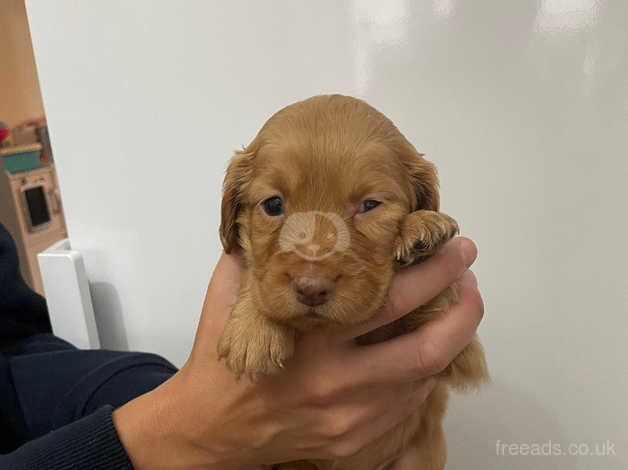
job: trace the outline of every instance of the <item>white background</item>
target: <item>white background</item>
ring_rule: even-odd
[[[220,250],[217,233],[221,179],[230,153],[250,141],[263,122],[282,105],[321,92],[340,92],[362,96],[392,118],[415,145],[439,166],[444,208],[481,247],[476,269],[486,301],[486,316],[481,332],[495,383],[479,394],[454,399],[446,422],[452,469],[619,469],[628,467],[628,290],[625,205],[628,198],[628,2],[583,0],[371,1],[123,1],[91,2],[30,0],[28,12],[72,245],[84,254],[105,346],[158,352],[180,365],[189,351],[208,278]],[[495,455],[495,442],[581,444],[615,443],[615,457],[512,457]]]

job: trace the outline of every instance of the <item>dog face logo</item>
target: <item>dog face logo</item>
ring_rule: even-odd
[[[331,212],[309,211],[291,214],[284,223],[279,236],[279,243],[282,251],[292,252],[309,261],[318,261],[327,258],[335,253],[344,251],[349,247],[350,239],[349,231],[344,221],[338,214]]]

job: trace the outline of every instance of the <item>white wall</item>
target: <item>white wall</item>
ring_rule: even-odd
[[[181,365],[190,347],[205,287],[220,249],[217,233],[221,178],[231,150],[247,143],[270,114],[286,103],[318,93],[335,91],[362,96],[385,112],[441,168],[443,209],[456,217],[481,248],[476,268],[488,307],[481,331],[495,382],[479,395],[454,399],[447,422],[452,469],[620,469],[628,466],[628,340],[628,287],[626,241],[628,98],[628,3],[624,0],[419,1],[399,0],[294,2],[124,1],[90,2],[31,0],[27,5],[72,245],[84,253],[100,321],[116,337],[105,346],[155,351]],[[615,457],[497,457],[495,441],[520,444],[578,444],[615,443]]]

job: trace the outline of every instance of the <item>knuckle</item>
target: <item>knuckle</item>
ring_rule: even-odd
[[[277,436],[281,431],[278,425],[271,425],[267,429],[257,433],[255,435],[249,442],[249,444],[253,449],[260,450],[267,449],[270,444]]]
[[[478,319],[478,323],[483,317],[485,312],[484,303],[482,297],[480,293],[477,289],[474,289],[472,297],[472,301],[474,305],[474,311],[476,314]]]
[[[458,237],[453,240],[455,247],[453,256],[455,259],[455,265],[459,270],[458,275],[469,267],[477,257],[477,245],[472,240],[462,237]]]
[[[459,238],[455,238],[449,241],[445,246],[438,254],[438,256],[441,260],[440,264],[444,277],[448,279],[451,282],[455,281],[467,268],[465,260],[465,250],[463,244]]]
[[[448,365],[448,361],[439,347],[433,341],[426,341],[421,344],[416,353],[417,369],[418,373],[425,376],[438,374],[444,370]]]
[[[359,451],[361,447],[358,443],[351,441],[343,441],[333,445],[330,449],[331,456],[338,459],[350,457],[354,455]]]
[[[458,286],[461,302],[464,302],[466,314],[470,316],[474,321],[474,326],[476,327],[482,319],[485,311],[484,306],[484,302],[480,292],[477,286],[477,280],[475,275],[471,270],[467,270],[461,277]]]
[[[326,432],[325,433],[328,438],[337,439],[342,437],[346,435],[351,430],[353,421],[349,415],[345,413],[333,413],[331,416],[326,428]]]
[[[465,296],[465,300],[468,306],[469,314],[472,315],[475,321],[475,328],[479,324],[483,317],[485,312],[484,303],[481,294],[475,285],[469,289]]]
[[[463,270],[467,268],[467,261],[466,263],[467,255],[465,244],[461,240],[457,239],[456,242],[457,243],[455,252],[456,268],[459,270]]]
[[[335,393],[335,386],[328,381],[324,380],[317,380],[311,384],[309,388],[310,392],[310,401],[314,404],[320,406],[324,406],[329,404],[332,400]]]
[[[310,395],[310,402],[315,405],[322,406],[329,406],[338,396],[343,394],[350,390],[353,386],[351,379],[347,375],[345,370],[331,365],[328,370],[323,373],[312,374],[306,384]]]

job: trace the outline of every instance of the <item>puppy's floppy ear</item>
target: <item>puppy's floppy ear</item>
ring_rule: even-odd
[[[425,210],[438,211],[440,199],[438,186],[439,186],[437,173],[435,165],[423,158],[424,154],[419,153],[412,145],[408,143],[409,147],[404,150],[402,157],[402,161],[409,173],[410,181],[415,197],[415,206],[412,210]]]
[[[227,169],[223,185],[223,195],[221,207],[221,223],[219,231],[224,250],[228,253],[240,246],[239,235],[239,229],[237,219],[240,212],[243,206],[242,192],[251,180],[252,176],[252,161],[254,157],[254,153],[245,149],[236,152]]]

